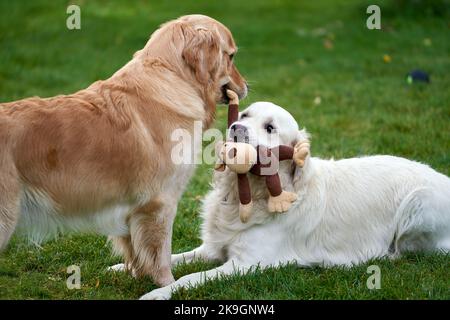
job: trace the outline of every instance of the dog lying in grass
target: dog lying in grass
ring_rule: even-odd
[[[215,173],[213,187],[204,200],[203,209],[202,245],[194,250],[172,256],[172,265],[197,259],[220,261],[225,264],[217,268],[184,276],[168,286],[151,291],[141,299],[169,299],[173,291],[181,287],[200,285],[206,279],[238,272],[243,273],[256,266],[263,268],[282,265],[293,262],[301,266],[315,266],[352,265],[362,263],[370,259],[385,256],[394,258],[406,251],[417,251],[450,250],[450,179],[423,164],[392,156],[375,156],[347,159],[336,161],[310,157],[308,152],[302,167],[293,165],[292,161],[281,161],[279,172],[284,190],[296,192],[298,198],[289,211],[283,214],[270,214],[267,209],[267,191],[261,177],[252,176],[250,180],[254,207],[254,214],[247,223],[241,223],[238,212],[239,204],[236,175],[228,170]],[[241,113],[237,123],[247,128],[249,142],[255,145],[275,146],[280,144],[295,145],[302,141],[309,147],[308,134],[305,130],[299,131],[298,124],[288,112],[272,103],[259,102],[252,105]]]

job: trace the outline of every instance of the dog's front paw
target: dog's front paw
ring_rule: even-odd
[[[171,291],[166,288],[158,288],[160,289],[156,289],[142,296],[141,296],[139,300],[169,300],[171,297]]]
[[[302,167],[304,166],[305,162],[306,159],[310,152],[310,141],[306,139],[300,141],[295,145],[294,150],[293,159],[297,166]]]
[[[107,268],[108,271],[117,272],[125,272],[126,270],[125,265],[124,263],[120,263],[115,265],[114,265]]]
[[[135,277],[136,277],[136,274],[134,270],[133,269],[131,270],[127,269],[125,264],[124,263],[120,263],[115,265],[114,265],[107,268],[107,271],[112,272],[127,272],[129,271],[132,276]]]
[[[270,196],[268,202],[268,208],[269,212],[277,212],[279,213],[284,212],[289,210],[293,202],[297,199],[297,195],[294,193],[285,191],[281,191],[283,192],[278,196],[274,197]]]

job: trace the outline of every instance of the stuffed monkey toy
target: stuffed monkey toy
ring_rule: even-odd
[[[269,193],[268,206],[269,212],[284,212],[288,210],[297,197],[295,193],[289,192],[282,190],[280,179],[278,173],[278,162],[285,160],[293,160],[298,166],[303,167],[306,157],[309,153],[309,143],[297,144],[294,148],[290,146],[282,145],[273,148],[269,148],[260,145],[255,148],[251,145],[247,143],[228,141],[218,146],[218,161],[215,167],[216,170],[223,171],[226,165],[231,171],[236,172],[238,180],[238,191],[240,203],[239,210],[239,214],[240,218],[243,223],[247,222],[252,213],[252,203],[250,186],[247,174],[249,172],[258,176],[264,176]],[[238,119],[239,107],[239,100],[237,94],[231,90],[227,90],[227,94],[230,100],[228,114],[228,128]]]

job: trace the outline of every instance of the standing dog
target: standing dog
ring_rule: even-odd
[[[216,173],[213,189],[204,199],[203,212],[202,245],[192,251],[172,256],[172,264],[197,259],[221,261],[223,265],[212,270],[186,275],[170,285],[153,291],[143,296],[142,299],[169,299],[173,290],[188,285],[198,285],[205,279],[211,279],[223,274],[231,274],[236,270],[244,273],[253,266],[265,267],[282,265],[292,262],[302,266],[320,265],[325,266],[358,264],[373,258],[385,256],[395,257],[405,251],[428,250],[450,250],[450,179],[423,164],[392,156],[378,156],[346,159],[337,161],[312,158],[307,154],[303,167],[297,167],[282,161],[279,172],[283,188],[297,193],[298,199],[287,213],[275,215],[267,212],[267,190],[261,177],[251,176],[252,197],[255,201],[253,217],[246,223],[241,223],[238,212],[239,204],[236,175],[228,170],[221,173]],[[255,103],[241,113],[238,124],[246,128],[249,140],[254,146],[264,144],[272,147],[281,144],[289,144],[304,148],[309,148],[308,135],[304,130],[298,131],[298,124],[287,111],[270,103]],[[272,139],[275,134],[279,139]]]
[[[143,49],[135,53],[134,58],[107,80],[95,82],[87,88],[73,94],[43,99],[36,97],[13,102],[0,104],[0,248],[4,248],[17,226],[38,242],[66,230],[95,232],[111,236],[116,250],[124,255],[126,267],[133,269],[136,275],[151,275],[156,283],[163,286],[174,281],[170,267],[172,225],[177,209],[177,203],[194,169],[193,164],[175,165],[170,158],[172,148],[171,133],[176,129],[184,129],[193,134],[195,120],[202,122],[205,129],[213,122],[216,103],[225,102],[224,92],[229,88],[243,97],[247,94],[247,85],[232,62],[237,49],[230,31],[218,21],[202,15],[189,15],[164,24],[154,33]]]

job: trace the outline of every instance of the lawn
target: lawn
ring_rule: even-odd
[[[366,9],[372,0],[308,1],[196,1],[73,1],[81,6],[81,30],[70,31],[66,27],[68,1],[0,1],[0,101],[4,102],[34,95],[47,96],[73,92],[97,80],[106,78],[128,61],[134,52],[143,47],[150,34],[162,22],[190,13],[203,13],[219,19],[231,29],[240,48],[235,61],[252,86],[249,96],[241,105],[260,100],[272,101],[288,109],[301,125],[312,133],[312,152],[315,156],[340,158],[369,154],[394,154],[427,163],[446,175],[450,174],[450,18],[448,1],[415,1],[413,6],[404,3],[409,1],[376,1],[381,7],[382,30],[367,30],[366,25]],[[398,260],[376,260],[355,268],[303,269],[293,266],[231,277],[190,290],[180,290],[173,296],[177,299],[450,299],[450,258],[444,254],[410,254]],[[105,272],[107,266],[120,262],[119,258],[113,256],[104,236],[72,235],[45,243],[39,248],[18,237],[14,238],[7,250],[0,255],[0,299],[134,299],[156,287],[149,279],[134,280],[130,275]],[[180,252],[199,246],[200,198],[207,192],[212,170],[211,166],[201,165],[181,200],[174,228],[173,251]],[[81,266],[81,290],[66,289],[66,268],[73,264]],[[381,267],[381,290],[370,290],[366,288],[367,268],[371,263]],[[431,83],[408,85],[405,80],[407,72],[418,67],[431,74]],[[216,266],[200,262],[189,265],[181,265],[174,270],[176,277]],[[219,108],[216,126],[225,129],[226,108]]]

